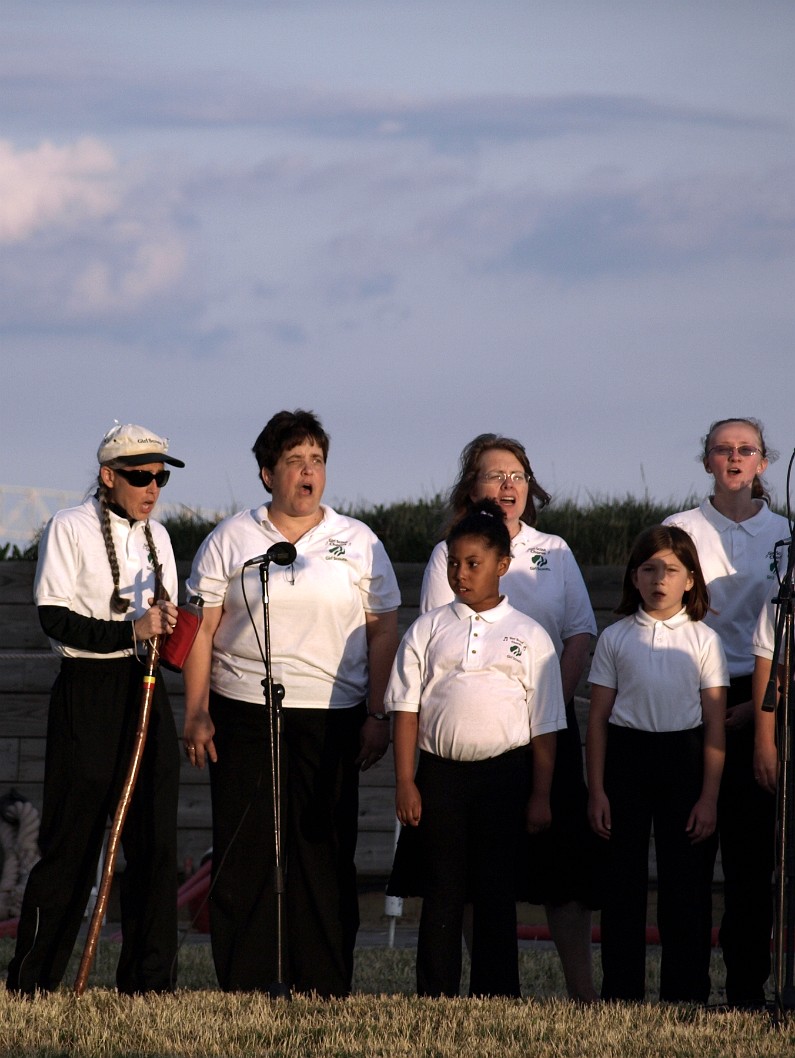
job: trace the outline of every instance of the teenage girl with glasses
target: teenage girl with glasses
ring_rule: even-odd
[[[725,906],[719,935],[726,967],[726,999],[735,1007],[759,1007],[765,1003],[765,984],[770,974],[770,939],[773,917],[771,882],[774,859],[775,800],[772,794],[755,783],[753,770],[754,728],[751,683],[755,659],[752,653],[753,632],[762,606],[777,590],[774,545],[789,536],[787,519],[770,511],[762,476],[773,454],[768,451],[761,423],[751,418],[731,418],[713,422],[703,442],[702,458],[705,471],[713,477],[713,492],[697,508],[671,515],[664,523],[680,525],[694,538],[710,596],[710,610],[704,621],[720,634],[729,665],[730,685],[727,702],[726,737],[726,761],[721,787],[718,815]]]

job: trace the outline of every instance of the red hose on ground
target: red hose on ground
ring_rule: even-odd
[[[181,908],[187,905],[192,922],[192,928],[200,933],[209,933],[209,908],[207,902],[207,896],[210,884],[210,877],[212,865],[212,860],[209,856],[191,877],[178,889],[177,906]]]
[[[177,908],[185,906],[195,896],[204,896],[208,887],[212,863],[211,859],[207,859],[180,887],[177,894]]]
[[[209,933],[209,927],[208,912],[206,907],[199,911],[200,906],[206,897],[210,882],[210,877],[212,862],[208,858],[179,888],[177,892],[177,908],[179,909],[187,905],[190,909],[192,917],[199,910],[198,918],[192,926],[196,931],[202,933]],[[117,931],[109,936],[110,940],[121,940],[121,932]]]
[[[17,934],[17,930],[19,919],[16,918],[0,921],[0,938],[8,937],[15,938]]]

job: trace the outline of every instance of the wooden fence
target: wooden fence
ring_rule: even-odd
[[[58,669],[58,660],[49,651],[49,643],[41,631],[32,600],[33,562],[0,562],[0,794],[14,787],[40,809],[43,777],[48,695]],[[360,874],[381,877],[387,874],[391,865],[394,836],[394,772],[390,753],[378,766],[362,774],[360,788],[359,836],[357,862]],[[182,760],[179,813],[179,853],[181,862],[190,857],[196,864],[211,843],[209,782],[207,771],[197,772]],[[611,610],[617,603],[623,570],[613,567],[595,567],[583,569],[600,630],[614,619]],[[403,600],[400,616],[401,633],[417,615],[423,566],[414,564],[396,564]],[[165,673],[180,732],[182,723],[183,691],[180,675]],[[587,708],[585,683],[578,690],[577,709],[583,735]],[[181,591],[188,571],[187,564],[180,564]]]

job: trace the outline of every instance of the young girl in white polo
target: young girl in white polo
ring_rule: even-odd
[[[398,651],[385,698],[386,709],[395,715],[396,814],[403,825],[418,826],[424,893],[417,952],[417,988],[422,996],[458,996],[461,972],[461,929],[465,901],[472,898],[474,914],[470,994],[519,996],[515,896],[516,861],[523,824],[533,833],[548,828],[551,817],[549,798],[557,731],[566,725],[558,660],[551,638],[537,622],[513,609],[499,590],[499,579],[510,565],[510,538],[501,510],[493,500],[480,500],[448,534],[448,579],[457,599],[423,615],[408,630]],[[533,786],[528,801],[526,754],[532,739]],[[415,753],[421,751],[415,777]]]
[[[641,1001],[645,998],[645,940],[649,842],[653,824],[658,874],[658,923],[662,948],[660,999],[706,1003],[710,993],[711,889],[718,793],[724,757],[727,666],[719,636],[702,621],[710,602],[693,541],[683,529],[655,525],[641,533],[633,546],[624,579],[622,600],[616,612],[625,618],[606,629],[598,639],[590,675],[592,690],[586,749],[590,822],[595,832],[607,842],[602,918],[603,999]]]
[[[725,739],[726,661],[719,636],[702,621],[710,603],[695,546],[684,529],[654,525],[638,535],[631,552],[618,613],[627,616],[604,630],[597,643],[591,673],[591,709],[585,748],[589,787],[589,818],[596,834],[608,842],[601,917],[602,999],[644,1001],[646,989],[646,907],[650,832],[653,824],[657,864],[657,919],[662,947],[660,999],[706,1003],[709,996],[712,858]]]

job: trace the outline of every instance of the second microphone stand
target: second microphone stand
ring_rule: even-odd
[[[795,574],[795,543],[790,540],[787,569],[777,597],[773,600],[777,608],[774,649],[768,695],[763,706],[764,711],[775,710],[778,759],[776,830],[774,956],[774,1019],[781,1022],[795,1006],[795,773],[793,769],[794,723],[792,704],[795,623],[793,619],[793,578]]]

